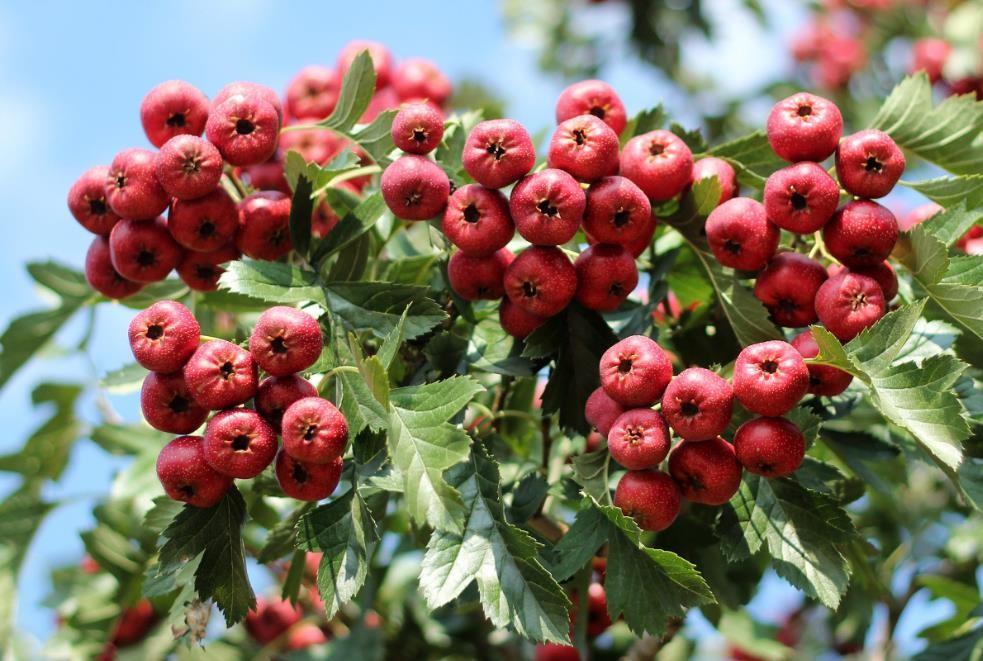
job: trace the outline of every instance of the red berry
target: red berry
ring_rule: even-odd
[[[137,643],[144,639],[159,618],[149,600],[141,599],[132,606],[123,608],[121,616],[114,626],[110,638],[110,645],[117,647],[126,647]]]
[[[851,272],[843,272],[828,279],[817,292],[815,305],[818,318],[828,330],[842,342],[847,342],[885,315],[886,307],[883,291],[877,281],[870,277]]]
[[[664,530],[672,524],[678,515],[680,504],[680,489],[668,474],[657,470],[646,470],[642,471],[629,471],[623,474],[618,483],[612,503],[622,510],[624,514],[634,519],[641,529],[656,532]]]
[[[504,281],[505,291],[513,303],[531,313],[541,317],[550,317],[562,311],[574,297],[577,287],[577,277],[575,269],[565,254],[558,248],[551,246],[533,246],[520,253],[506,268]]]
[[[282,123],[283,117],[283,111],[279,96],[272,88],[257,83],[245,81],[236,81],[226,85],[217,93],[212,102],[212,108],[216,107],[234,96],[252,96],[257,97],[270,104],[274,109],[280,122]]]
[[[820,365],[807,365],[810,379],[808,392],[815,395],[830,397],[840,394],[848,387],[853,378],[851,374],[833,367]],[[810,330],[806,330],[794,338],[790,344],[805,358],[815,358],[819,353],[819,348]]]
[[[780,477],[793,473],[802,463],[806,448],[805,438],[796,425],[782,417],[758,417],[742,424],[735,434],[733,446],[738,460],[749,472],[769,478]]]
[[[141,122],[145,133],[152,144],[159,148],[176,135],[186,135],[201,136],[209,114],[210,104],[207,97],[198,89],[185,81],[171,80],[160,84],[150,90],[143,100],[140,107]]]
[[[163,218],[159,218],[154,221],[136,221],[122,218],[114,227],[109,237],[110,256],[113,266],[119,274],[130,280],[146,283],[163,280],[179,263],[183,255],[182,248],[174,241]]]
[[[316,362],[320,356],[323,345],[321,329],[316,319],[304,312],[295,308],[284,306],[275,306],[262,313],[257,321],[249,341],[249,349],[256,363],[271,376],[283,376],[305,370]]]
[[[101,236],[107,236],[120,218],[108,205],[106,194],[106,182],[108,178],[109,168],[104,166],[96,166],[88,170],[74,182],[68,194],[68,207],[74,218],[88,231]]]
[[[942,79],[944,65],[951,51],[951,45],[942,38],[927,37],[916,40],[912,48],[912,61],[910,72],[914,73],[922,70],[926,72],[930,82],[935,83]]]
[[[584,231],[597,242],[616,244],[627,246],[643,240],[647,244],[651,237],[652,219],[651,204],[643,191],[632,180],[619,176],[612,176],[603,178],[591,185],[586,194],[586,207],[583,223]]]
[[[587,632],[588,636],[593,637],[601,635],[612,623],[608,610],[606,596],[604,587],[600,583],[592,582],[588,588],[588,613]]]
[[[712,371],[698,367],[692,367],[684,370],[670,381],[662,397],[662,411],[668,422],[679,436],[689,441],[700,441],[713,438],[724,432],[729,424],[732,416],[734,395],[730,383]]]
[[[156,177],[156,153],[149,150],[132,148],[119,152],[114,158],[109,168],[105,184],[105,192],[106,200],[114,213],[120,217],[132,220],[152,220],[167,209],[170,198]]]
[[[905,158],[900,148],[888,134],[878,130],[868,129],[843,138],[837,148],[835,161],[837,174],[842,185],[850,193],[859,197],[870,198],[879,198],[888,194],[893,188],[904,171],[906,163]]]
[[[719,437],[699,442],[685,441],[676,446],[669,457],[669,472],[684,497],[692,502],[710,505],[721,505],[729,501],[739,488],[742,474],[742,468],[730,443]]]
[[[775,256],[764,270],[758,275],[754,289],[754,294],[767,308],[773,321],[780,326],[796,328],[806,326],[816,322],[818,318],[815,312],[815,297],[819,287],[827,280],[827,272],[819,262],[804,255],[793,252],[780,252]]]
[[[773,340],[750,345],[742,350],[736,359],[732,381],[735,396],[748,411],[765,416],[780,416],[793,409],[809,389],[809,373],[801,355],[787,342]]]
[[[624,243],[624,246],[633,257],[637,258],[642,255],[651,244],[657,224],[654,214],[650,215],[646,229],[639,231],[640,236]],[[585,232],[589,244],[592,245],[599,243],[589,232]]]
[[[534,653],[534,661],[580,661],[580,655],[576,647],[552,643],[545,644],[537,644]]]
[[[156,472],[166,494],[173,500],[184,502],[194,507],[205,508],[212,507],[219,503],[234,481],[211,468],[205,460],[201,436],[179,436],[167,444],[159,453],[156,464]]]
[[[944,208],[934,202],[930,202],[919,206],[910,211],[899,223],[899,229],[903,231],[909,231],[915,226],[942,212]]]
[[[502,329],[516,339],[524,339],[543,324],[547,319],[533,314],[516,305],[507,297],[503,297],[499,307],[499,318]]]
[[[695,162],[692,171],[692,180],[694,184],[701,180],[716,177],[720,192],[717,202],[717,206],[732,198],[737,194],[739,187],[734,169],[727,161],[714,157],[705,157]]]
[[[216,251],[207,253],[191,251],[186,251],[176,270],[182,281],[191,289],[197,291],[215,291],[218,287],[218,281],[225,269],[221,265],[228,262],[237,260],[241,255],[234,244],[230,244]]]
[[[573,177],[563,170],[549,168],[525,177],[513,188],[509,202],[509,208],[516,229],[523,238],[535,245],[560,245],[571,240],[580,227],[586,205],[586,197],[584,191]]]
[[[272,158],[262,163],[244,168],[238,170],[243,181],[255,190],[262,191],[277,191],[288,195],[293,194],[285,177],[282,157],[275,154]],[[283,142],[291,134],[287,133],[283,137]]]
[[[403,61],[396,68],[392,75],[392,85],[400,100],[424,100],[429,101],[442,107],[452,94],[452,87],[450,82],[437,66],[428,60],[417,58],[412,58]]]
[[[768,219],[780,228],[799,234],[810,234],[820,229],[831,219],[839,203],[839,187],[835,180],[819,165],[813,162],[801,162],[778,170],[768,177],[764,190],[764,206]]]
[[[276,151],[280,127],[280,118],[275,107],[257,94],[236,94],[213,106],[205,128],[207,140],[217,147],[225,161],[236,166],[249,166],[264,162],[270,158]]]
[[[616,419],[607,435],[608,447],[612,458],[622,466],[630,470],[640,470],[658,467],[668,454],[671,443],[669,428],[665,418],[658,412],[650,408],[637,408],[628,410]]]
[[[789,162],[808,161],[820,162],[832,154],[836,148],[842,133],[843,125],[842,116],[837,106],[827,99],[801,91],[778,102],[772,109],[767,121],[767,136],[773,151],[781,158]]]
[[[163,145],[155,157],[154,171],[158,181],[167,193],[173,197],[182,200],[188,200],[200,197],[214,191],[219,185],[224,165],[221,155],[216,147],[208,141],[196,136],[181,135],[173,138]]]
[[[234,239],[238,226],[238,214],[236,204],[222,187],[216,187],[210,194],[190,200],[174,200],[168,215],[167,227],[174,239],[185,248],[200,252],[209,252],[217,250],[227,245]]]
[[[416,154],[426,154],[434,150],[441,142],[444,130],[443,116],[436,108],[429,104],[417,102],[404,105],[397,113],[392,122],[391,131],[392,137],[396,147],[407,153]]]
[[[610,397],[626,407],[643,407],[652,405],[659,400],[672,378],[673,368],[669,357],[659,345],[649,338],[641,335],[634,335],[620,341],[605,351],[600,360],[599,368],[601,385]]]
[[[881,288],[884,295],[885,303],[889,302],[897,295],[899,286],[897,276],[893,268],[887,260],[878,264],[870,266],[848,269],[851,272],[873,278]],[[845,270],[844,266],[837,264],[831,264],[828,269],[829,275],[833,276]]]
[[[381,177],[381,187],[384,200],[391,211],[399,218],[406,220],[426,220],[442,213],[447,203],[450,192],[450,183],[446,174],[437,164],[423,156],[413,155],[403,155],[386,168]]]
[[[739,270],[753,271],[762,269],[773,256],[778,245],[780,234],[779,228],[769,221],[764,206],[751,198],[734,198],[715,208],[708,217],[705,224],[707,240],[712,253],[720,264]]]
[[[311,623],[303,623],[292,628],[288,636],[286,647],[289,650],[299,650],[323,644],[327,642],[328,638],[324,632],[315,624]]]
[[[616,174],[619,167],[619,150],[620,146],[617,134],[602,120],[588,114],[575,116],[560,123],[552,136],[548,151],[548,163],[550,168],[556,168],[567,172],[579,181],[592,182],[606,176]]]
[[[303,613],[299,605],[294,605],[286,600],[268,600],[262,597],[257,597],[255,608],[247,613],[244,621],[244,625],[247,631],[254,640],[261,645],[267,645],[283,635],[302,619]]]
[[[317,396],[317,389],[306,380],[294,374],[283,376],[272,376],[265,379],[259,384],[254,403],[256,409],[276,431],[280,430],[283,414],[290,405],[303,398]]]
[[[556,103],[555,116],[558,124],[579,115],[592,115],[604,121],[616,134],[620,134],[624,129],[627,123],[625,107],[614,89],[608,84],[599,80],[585,80],[570,85],[562,91]]]
[[[310,65],[301,69],[288,84],[285,95],[286,112],[289,116],[297,119],[318,120],[325,118],[333,111],[337,103],[340,90],[340,78],[334,69],[320,65]]]
[[[468,184],[459,188],[451,195],[443,218],[442,231],[452,243],[463,251],[476,256],[489,255],[505,247],[514,236],[515,228],[510,214],[508,200],[500,191],[483,187],[477,184]]]
[[[199,346],[184,367],[184,377],[196,402],[209,409],[217,410],[239,405],[254,396],[257,386],[257,366],[249,352],[230,342],[222,340],[211,340]]]
[[[669,131],[659,129],[634,137],[625,144],[620,161],[621,175],[633,181],[653,201],[666,201],[681,193],[691,182],[693,163],[692,152],[681,139]]]
[[[393,57],[388,48],[383,44],[371,41],[355,40],[345,45],[340,51],[337,62],[338,75],[344,76],[357,56],[363,51],[367,50],[371,58],[376,77],[376,89],[382,89],[389,85],[391,75],[393,67]]]
[[[206,461],[215,470],[230,477],[241,479],[248,479],[259,475],[273,460],[277,450],[276,432],[254,409],[236,408],[219,412],[207,424],[204,435],[203,446]]]
[[[166,300],[158,302],[137,313],[129,323],[128,336],[131,349],[137,362],[148,370],[167,373],[174,372],[181,369],[198,347],[200,336],[200,328],[198,322],[188,309],[179,302]]]
[[[141,391],[141,409],[145,419],[154,428],[171,434],[189,434],[197,429],[206,421],[209,411],[195,402],[181,372],[180,371],[168,374],[152,372],[145,377]]]
[[[623,303],[638,284],[639,275],[634,257],[621,245],[599,244],[586,248],[574,262],[578,283],[575,299],[586,308],[601,311],[613,311]]]
[[[318,501],[331,495],[338,485],[343,467],[343,459],[339,456],[328,463],[318,464],[300,461],[291,457],[282,449],[276,456],[275,469],[276,477],[281,488],[287,496],[298,500],[311,501]]]
[[[281,134],[279,145],[281,152],[295,151],[307,162],[312,162],[321,165],[325,165],[343,151],[346,146],[346,139],[330,130],[315,128],[308,129],[290,130]],[[289,194],[289,190],[284,192]]]
[[[284,449],[290,456],[304,462],[319,464],[327,463],[343,455],[348,439],[348,425],[344,416],[330,401],[314,396],[300,399],[289,406],[283,414],[281,427]]]
[[[528,132],[519,122],[509,119],[499,119],[480,122],[469,133],[462,154],[462,165],[470,176],[478,183],[490,188],[500,188],[515,182],[530,171],[535,164],[536,157],[535,150]]]
[[[603,437],[607,437],[613,424],[627,409],[609,396],[602,387],[597,387],[588,398],[585,405],[585,418]]]
[[[108,239],[96,235],[88,248],[85,261],[85,275],[88,283],[94,290],[111,299],[121,299],[131,295],[141,290],[144,284],[128,280],[120,275],[113,267]]]
[[[254,259],[273,261],[289,253],[292,248],[292,244],[289,231],[289,218],[292,200],[286,195],[277,191],[260,191],[249,195],[240,201],[238,207],[238,231],[236,237],[236,246],[240,252]]]
[[[447,273],[449,283],[453,291],[465,301],[500,299],[505,293],[504,280],[506,269],[513,259],[512,253],[503,247],[492,255],[478,256],[459,251],[453,254],[448,262]]]
[[[891,252],[897,240],[899,232],[897,222],[893,214],[886,208],[875,202],[867,200],[857,200],[848,203],[834,214],[832,219],[823,230],[823,237],[826,247],[831,255],[848,267],[873,266],[885,260]]]

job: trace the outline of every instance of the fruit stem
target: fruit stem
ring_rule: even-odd
[[[230,184],[234,190],[234,198],[237,196],[236,202],[241,201],[242,198],[246,197],[248,193],[245,187],[239,179],[235,175],[230,167],[226,167],[223,176],[226,182]]]
[[[344,181],[363,176],[379,173],[383,170],[379,165],[368,165],[343,172],[331,178],[328,182],[311,193],[312,199],[315,199],[326,192],[330,188]]]

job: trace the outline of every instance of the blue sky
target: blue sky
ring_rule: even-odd
[[[0,250],[0,281],[4,282],[0,322],[41,304],[22,264],[50,258],[80,267],[90,238],[68,214],[63,198],[73,180],[90,165],[107,164],[122,147],[149,146],[139,125],[138,109],[141,98],[153,85],[173,77],[188,80],[210,95],[231,80],[252,79],[282,90],[297,68],[312,63],[333,63],[342,44],[359,37],[387,42],[398,58],[421,56],[437,61],[453,80],[466,75],[484,81],[508,102],[508,112],[535,131],[553,123],[553,103],[563,84],[540,74],[530,44],[506,38],[498,1],[482,0],[450,5],[433,0],[366,2],[327,3],[262,0],[174,1],[167,3],[14,3],[0,4],[0,212],[6,234]],[[91,497],[103,492],[122,463],[105,455],[89,441],[78,442],[65,480],[47,494],[68,502],[47,520],[34,544],[22,574],[19,620],[22,629],[42,639],[51,633],[54,616],[37,606],[47,589],[47,573],[51,567],[78,559],[82,552],[77,532],[90,524]],[[774,78],[785,64],[783,40],[767,36],[736,7],[736,0],[722,0],[712,5],[721,33],[713,46],[693,41],[685,50],[688,63],[713,75],[718,93],[735,93]],[[46,414],[30,409],[30,387],[42,379],[83,379],[130,362],[124,329],[131,312],[114,306],[101,306],[92,366],[81,360],[54,359],[31,363],[0,394],[0,419],[6,432],[0,439],[0,453],[15,449]],[[618,88],[631,112],[663,101],[672,115],[685,120],[694,116],[652,71],[620,57],[604,77]],[[782,31],[802,20],[802,10],[780,0],[767,1]],[[592,9],[591,24],[616,31],[624,22],[616,2],[615,6]],[[792,596],[783,586],[770,587],[761,613],[776,617]],[[130,421],[138,418],[136,396],[113,397],[114,406]],[[67,342],[81,334],[78,322],[59,336]],[[0,494],[11,481],[0,476]]]

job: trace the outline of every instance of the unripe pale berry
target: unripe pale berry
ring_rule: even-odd
[[[739,488],[741,480],[742,468],[730,443],[719,437],[699,442],[683,441],[670,453],[668,467],[669,473],[684,497],[692,502],[710,505],[721,505],[729,501]]]
[[[739,270],[753,271],[763,269],[774,254],[779,242],[780,234],[779,228],[768,220],[764,206],[751,198],[734,198],[715,208],[708,217],[705,224],[707,240],[712,253],[720,264]]]
[[[608,447],[612,458],[622,466],[630,470],[640,470],[658,467],[669,453],[671,442],[668,424],[662,414],[650,408],[638,408],[628,410],[616,419],[607,435]]]
[[[574,297],[577,287],[577,277],[575,269],[565,254],[558,248],[550,246],[533,246],[519,254],[506,270],[504,279],[505,291],[513,303],[540,317],[549,317],[561,312]]]
[[[886,307],[883,291],[877,281],[870,277],[851,272],[843,272],[828,279],[817,292],[815,304],[818,318],[828,330],[842,342],[847,342],[885,315]]]
[[[578,115],[560,123],[552,136],[548,151],[548,163],[551,168],[556,168],[566,171],[579,181],[592,182],[606,176],[616,174],[619,166],[619,142],[617,134],[602,120],[592,115]]]
[[[666,529],[672,524],[678,515],[680,504],[680,489],[671,477],[662,471],[652,470],[628,471],[620,479],[614,495],[613,504],[622,510],[624,514],[631,517],[644,530],[656,532]]]
[[[739,461],[749,472],[769,478],[781,477],[793,473],[801,464],[805,455],[806,446],[805,439],[798,427],[783,417],[760,417],[744,422],[734,435],[734,450]]]
[[[672,364],[667,354],[659,345],[649,338],[641,335],[635,335],[621,340],[605,351],[600,360],[599,368],[601,384],[607,394],[614,400],[627,407],[638,407],[649,406],[659,400],[672,377]]]
[[[509,201],[509,208],[516,229],[523,238],[535,245],[560,245],[572,239],[581,225],[586,205],[586,197],[584,191],[573,177],[563,170],[548,168],[523,178],[513,189]]]
[[[464,252],[479,256],[492,254],[505,247],[514,236],[515,228],[510,214],[508,200],[500,191],[483,187],[477,184],[468,184],[459,188],[450,196],[443,219],[442,230],[449,240]]]
[[[836,105],[827,99],[801,91],[778,102],[772,109],[767,121],[767,136],[772,149],[781,158],[790,162],[809,161],[820,162],[832,154],[836,148],[842,133],[843,123],[842,115]]]
[[[815,311],[815,299],[817,290],[827,280],[827,272],[819,262],[802,254],[787,251],[778,253],[758,276],[754,288],[754,294],[767,308],[773,321],[780,326],[796,328],[806,326],[818,320]]]
[[[257,364],[271,376],[284,376],[305,370],[316,362],[320,356],[323,345],[321,330],[317,320],[309,314],[295,308],[284,306],[274,306],[261,314],[250,337],[249,350]]]
[[[384,200],[394,215],[405,220],[426,220],[443,212],[450,193],[450,183],[446,174],[437,164],[423,156],[413,155],[404,155],[388,166],[381,176],[381,188]]]
[[[128,332],[129,343],[135,359],[142,366],[151,371],[170,373],[181,369],[198,347],[200,336],[200,327],[196,319],[184,305],[175,301],[160,301],[137,313],[129,323]]]
[[[776,340],[749,345],[742,350],[736,359],[732,381],[735,396],[747,410],[765,416],[780,416],[793,409],[809,389],[809,373],[801,355],[788,343]]]
[[[535,164],[535,150],[528,132],[519,122],[509,119],[498,119],[480,122],[469,133],[462,154],[462,165],[471,177],[478,183],[490,188],[500,188],[515,182],[530,171]]]
[[[810,234],[822,228],[832,217],[839,203],[839,187],[834,179],[818,164],[806,161],[797,163],[778,170],[768,177],[765,185],[763,198],[766,213],[769,220],[780,228],[799,234]]]
[[[692,152],[680,138],[669,131],[659,129],[634,137],[625,144],[620,161],[620,174],[634,182],[653,201],[666,201],[681,193],[691,182],[693,163]]]
[[[700,441],[713,438],[724,432],[729,424],[732,416],[734,395],[730,383],[712,371],[698,367],[692,367],[684,370],[670,381],[662,397],[662,411],[668,422],[679,436],[688,441]]]

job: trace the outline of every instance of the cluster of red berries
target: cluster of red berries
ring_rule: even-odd
[[[621,149],[618,137],[627,124],[624,106],[616,92],[603,81],[589,80],[573,84],[562,92],[556,106],[557,127],[548,146],[547,168],[531,173],[537,159],[530,135],[519,122],[506,118],[477,123],[468,135],[462,153],[462,166],[475,183],[452,190],[445,170],[425,156],[440,143],[443,129],[438,116],[421,107],[403,108],[393,123],[393,141],[406,153],[390,165],[382,176],[382,194],[395,216],[407,220],[426,220],[442,214],[442,232],[457,249],[448,262],[448,280],[455,293],[465,300],[500,299],[501,326],[514,337],[523,338],[574,300],[588,308],[604,312],[616,309],[638,284],[636,258],[650,243],[656,226],[651,204],[669,200],[684,191],[695,177],[710,176],[723,166],[734,180],[732,168],[716,158],[695,168],[691,151],[677,135],[665,130],[654,130],[632,138]],[[572,262],[560,246],[571,241],[581,229],[591,245]],[[517,232],[530,245],[516,256],[506,247]],[[508,196],[499,189],[512,186]]]
[[[840,111],[832,101],[806,93],[797,93],[775,104],[766,123],[769,142],[777,155],[792,164],[769,175],[764,188],[763,203],[743,196],[729,200],[712,210],[704,227],[710,249],[719,263],[743,272],[757,272],[754,294],[766,307],[776,325],[798,329],[819,321],[844,343],[885,315],[887,303],[898,293],[897,277],[887,260],[899,236],[898,223],[891,211],[869,198],[881,198],[892,190],[905,168],[905,156],[888,134],[875,130],[866,130],[841,138],[843,123]],[[828,270],[816,259],[790,250],[777,252],[782,229],[800,236],[820,232],[816,239],[836,262]],[[836,180],[818,164],[835,152]],[[839,207],[840,186],[856,198]]]
[[[211,102],[199,89],[184,81],[167,81],[153,88],[142,101],[139,112],[145,134],[157,151],[135,147],[118,152],[110,165],[90,168],[73,184],[68,195],[69,210],[83,227],[95,235],[86,257],[85,274],[92,288],[110,298],[122,298],[138,292],[145,284],[162,280],[174,269],[190,288],[200,291],[215,290],[224,264],[245,255],[255,259],[276,260],[292,250],[289,231],[291,192],[284,175],[283,151],[293,149],[309,161],[324,165],[352,143],[330,130],[313,128],[279,133],[282,126],[326,118],[337,104],[342,78],[358,53],[367,49],[372,56],[377,82],[375,95],[361,120],[367,123],[382,111],[409,100],[426,100],[437,109],[450,97],[451,85],[435,65],[425,60],[411,59],[396,66],[388,49],[374,42],[352,42],[341,51],[336,68],[317,65],[302,68],[288,86],[282,101],[272,88],[249,82],[234,82],[223,87]],[[312,215],[312,233],[323,237],[339,220],[329,205],[321,199]],[[223,184],[223,173],[244,192],[255,191],[243,196],[231,194]],[[356,194],[367,181],[363,179],[340,184]]]
[[[317,501],[333,493],[339,481],[349,433],[346,418],[331,402],[318,396],[316,388],[298,374],[315,363],[322,351],[322,333],[317,321],[303,311],[279,305],[262,312],[250,337],[248,350],[226,340],[212,339],[202,342],[199,324],[187,307],[173,301],[161,301],[138,313],[130,322],[128,333],[131,349],[138,363],[152,372],[144,380],[141,395],[141,408],[148,424],[166,433],[181,434],[162,449],[157,460],[157,474],[169,497],[197,507],[215,506],[235,480],[254,478],[275,460],[275,474],[285,495],[301,500]],[[219,411],[207,421],[203,436],[190,435],[207,420],[211,411]],[[259,382],[259,368],[268,376]],[[254,409],[242,406],[252,398]],[[279,452],[278,435],[284,440]]]
[[[912,50],[911,72],[925,71],[931,83],[941,86],[947,90],[949,94],[975,94],[978,99],[983,99],[983,70],[979,70],[977,75],[972,75],[945,79],[945,73],[946,63],[952,54],[953,48],[951,44],[942,38],[934,37],[925,37],[915,41]]]
[[[644,336],[631,336],[610,347],[602,356],[599,366],[601,386],[590,395],[585,406],[585,418],[607,441],[611,458],[627,470],[617,485],[613,502],[645,529],[658,532],[672,524],[679,512],[681,498],[711,506],[726,503],[739,488],[743,469],[770,479],[794,473],[803,460],[807,442],[796,425],[782,416],[792,410],[807,392],[816,392],[811,376],[833,368],[806,365],[802,354],[784,341],[769,341],[748,346],[737,357],[731,382],[707,369],[692,366],[674,376],[671,358],[656,342]],[[748,411],[758,416],[742,424],[733,436],[733,445],[721,437],[731,422],[735,399]],[[671,430],[683,440],[673,448]],[[668,456],[668,473],[658,469]],[[651,408],[659,402],[661,411]]]

